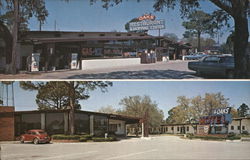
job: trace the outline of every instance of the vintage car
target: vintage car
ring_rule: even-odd
[[[188,63],[188,67],[191,71],[192,70],[196,71],[197,75],[203,75],[201,74],[208,75],[221,76],[229,78],[234,78],[234,57],[232,56],[228,56],[220,55],[222,56],[216,55],[212,55],[214,56],[207,56],[203,58],[199,61],[194,62],[190,62]]]
[[[23,133],[20,137],[20,142],[23,143],[26,141],[29,141],[35,143],[33,144],[46,143],[50,143],[51,139],[48,135],[44,130],[36,129],[32,129],[34,130],[28,130],[24,135]]]
[[[183,60],[198,60],[206,56],[206,54],[201,52],[197,53],[194,53],[189,55],[183,56]]]

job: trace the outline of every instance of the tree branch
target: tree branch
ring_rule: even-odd
[[[232,8],[225,4],[220,0],[210,0],[210,1],[220,8],[224,10],[228,13],[233,16]]]

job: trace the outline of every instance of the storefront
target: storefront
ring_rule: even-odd
[[[14,112],[14,107],[0,107],[0,122],[0,132],[8,128],[6,131],[0,133],[0,140],[13,140],[15,135],[16,138],[26,131],[32,129],[43,129],[50,134],[69,134],[69,110],[45,111],[18,111]],[[141,122],[139,118],[130,117],[119,115],[100,113],[96,112],[80,111],[75,111],[75,119],[74,117],[75,125],[75,134],[90,134],[96,136],[103,136],[107,133],[115,134],[118,136],[126,136],[126,126],[130,124],[137,124]],[[10,135],[8,139],[5,139],[3,134]],[[8,121],[8,123],[4,124],[2,122]]]

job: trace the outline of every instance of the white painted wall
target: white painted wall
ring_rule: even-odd
[[[109,68],[125,66],[136,65],[140,64],[140,58],[122,58],[120,59],[103,59],[87,60],[82,60],[82,70],[96,69]]]

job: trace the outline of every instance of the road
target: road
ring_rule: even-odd
[[[146,139],[128,139],[116,142],[96,142],[74,143],[63,143],[45,144],[35,145],[30,143],[22,144],[2,144],[1,156],[2,160],[64,160],[80,160],[85,159],[92,160],[123,160],[146,159],[150,160],[161,159],[225,159],[229,160],[230,159],[234,160],[239,159],[250,159],[250,142],[206,141],[181,139],[175,136],[157,136]]]
[[[175,61],[163,62],[159,62],[152,64],[146,64],[134,65],[125,67],[107,68],[88,70],[70,70],[56,71],[48,73],[43,72],[26,74],[8,75],[0,74],[0,79],[200,79],[200,77],[197,77],[194,72],[188,69],[187,65],[188,61],[182,61],[179,60]]]

